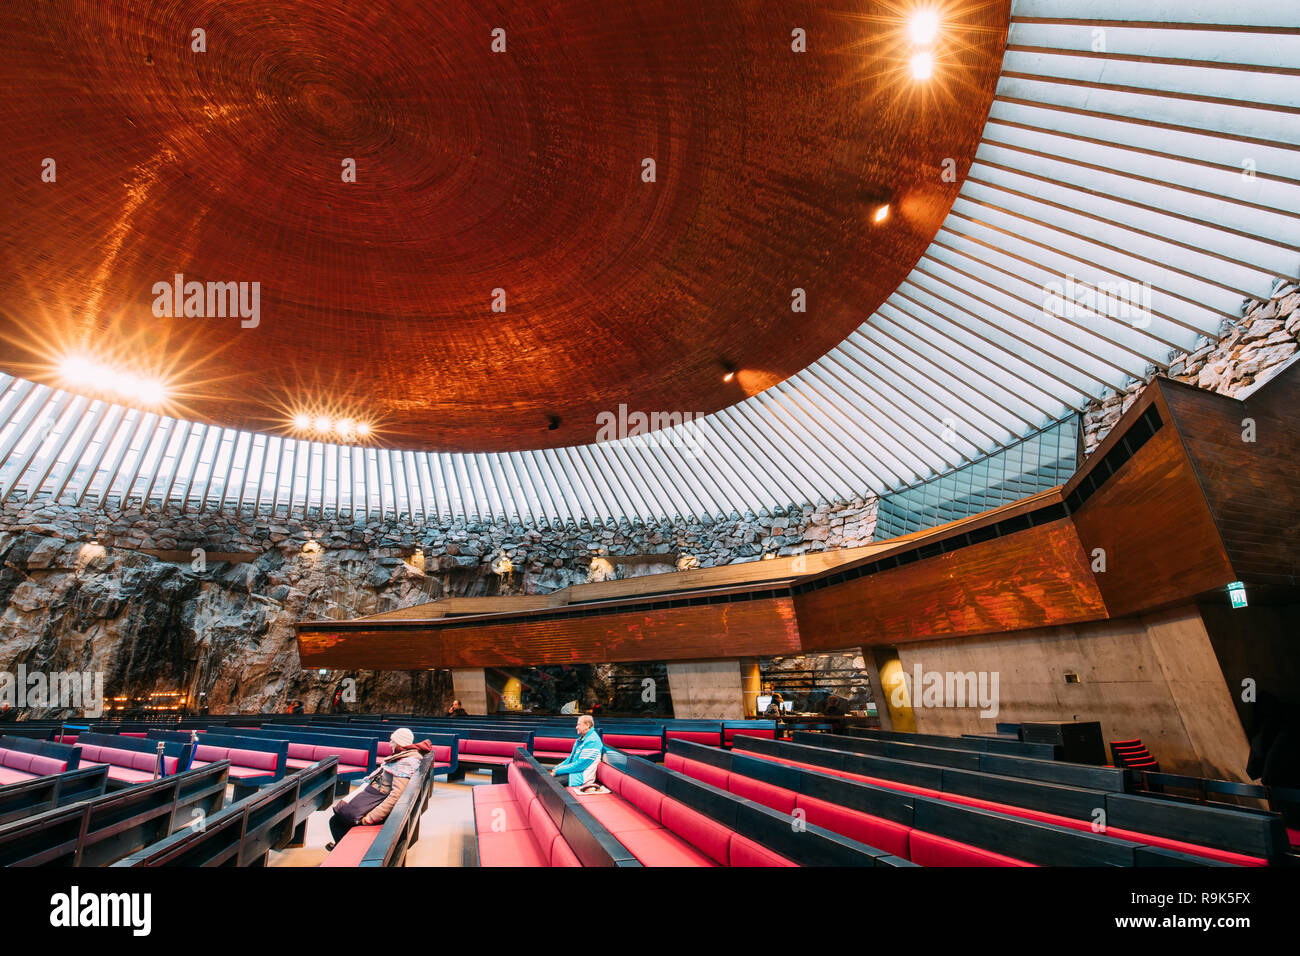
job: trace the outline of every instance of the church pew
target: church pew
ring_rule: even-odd
[[[428,732],[413,729],[416,740],[429,739],[435,757],[434,776],[448,776],[457,770],[459,757],[457,737],[453,734]],[[376,758],[381,759],[392,755],[392,746],[389,738],[396,727],[374,728],[358,725],[342,725],[332,729],[323,736],[335,739],[353,738],[374,741]],[[320,732],[309,730],[305,725],[276,724],[272,729],[262,728],[252,732],[241,729],[239,733],[254,733],[258,735],[289,739],[293,742],[310,739],[294,736],[300,734],[313,734],[315,740],[321,737]],[[290,766],[301,765],[301,760],[291,755]],[[210,728],[209,732],[214,732],[220,728]]]
[[[106,789],[108,768],[104,765],[94,765],[88,767],[30,779],[0,787],[0,824],[22,819],[31,815],[79,801],[103,795]]]
[[[192,746],[188,743],[154,741],[118,735],[109,735],[83,731],[74,739],[80,751],[81,765],[104,764],[108,766],[109,789],[131,786],[154,780],[161,765],[162,776],[170,776],[187,770],[193,754]],[[160,761],[158,747],[163,748]]]
[[[419,820],[427,805],[434,788],[436,758],[430,753],[424,757],[388,816],[381,824],[353,826],[338,842],[321,865],[325,867],[402,867],[410,846],[418,838]]]
[[[818,765],[804,758],[820,756],[816,749],[787,744],[777,753],[762,753],[762,742],[753,751],[733,750],[732,755],[747,772],[763,778],[784,773],[790,781],[806,771],[827,775],[839,775],[881,788],[895,789],[913,799],[932,798],[951,804],[995,812],[1080,832],[1093,832],[1095,822],[1103,822],[1105,835],[1236,865],[1265,865],[1285,854],[1287,839],[1280,818],[1255,811],[1167,803],[1142,796],[1094,791],[943,769],[936,788],[917,787],[889,779],[880,759],[844,754],[836,766]],[[690,758],[716,766],[726,757],[703,749],[690,751]],[[744,760],[751,754],[769,761],[785,761],[785,770],[771,770]],[[678,756],[687,756],[683,749],[677,748]],[[870,761],[869,768],[858,765]]]
[[[613,792],[607,795],[575,795],[645,866],[861,866],[892,865],[896,862],[877,863],[892,854],[811,824],[795,827],[790,816],[642,758],[609,751],[598,769],[598,779]]]
[[[827,734],[810,734],[795,732],[790,742],[809,747],[890,758],[928,765],[970,770],[1116,792],[1129,792],[1132,786],[1130,773],[1122,769],[975,751],[953,751],[942,748]]]
[[[0,825],[0,866],[64,865],[69,866],[104,866],[218,811],[224,803],[227,765],[220,763],[108,793],[104,795]]]
[[[222,760],[230,764],[229,777],[234,788],[235,799],[239,800],[250,795],[263,785],[276,782],[283,778],[286,772],[289,746],[288,741],[229,736],[211,732],[193,736],[193,751],[190,767],[200,767]],[[152,730],[145,733],[145,739],[184,743],[192,741],[191,732]]]
[[[850,727],[845,735],[822,735],[840,738],[844,737],[912,744],[948,749],[995,753],[1047,760],[1060,760],[1062,749],[1059,745],[1027,742],[1018,739],[995,735],[964,735],[956,737],[942,735],[883,730],[875,728]]]
[[[60,773],[78,768],[81,752],[76,746],[52,741],[6,735],[0,737],[0,785],[14,784],[40,776]]]
[[[530,754],[519,748],[508,770],[506,784],[475,786],[472,791],[477,839],[476,849],[480,866],[601,866],[638,867],[640,863],[581,803]]]
[[[377,767],[377,744],[374,736],[364,735],[349,736],[318,733],[296,729],[284,729],[238,728],[238,736],[243,738],[285,744],[285,762],[286,772],[305,768],[330,757],[337,758],[336,785],[340,795],[346,795],[352,781],[365,777]],[[235,729],[212,725],[199,736],[205,740],[209,734],[219,737]]]
[[[293,772],[282,779],[218,811],[205,820],[202,827],[186,827],[111,864],[120,867],[177,867],[264,866],[271,851],[301,844],[308,817],[314,812],[329,806],[334,792],[338,758],[330,757],[306,769]]]

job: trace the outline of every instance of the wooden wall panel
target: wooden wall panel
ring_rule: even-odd
[[[1069,518],[1060,520],[796,597],[802,647],[806,650],[836,649],[848,646],[883,644],[1013,630],[1104,618],[1104,605]]]
[[[1092,555],[1095,549],[1104,549],[1106,571],[1095,576],[1111,616],[1122,616],[1186,600],[1203,591],[1224,586],[1233,580],[1233,572],[1201,488],[1176,428],[1169,423],[1167,410],[1159,406],[1166,423],[1075,512],[1073,518],[1085,555]]]
[[[1165,399],[1193,465],[1238,579],[1251,583],[1295,586],[1300,578],[1300,470],[1300,422],[1295,414],[1300,405],[1300,376],[1293,371],[1270,381],[1243,403],[1231,398],[1171,384],[1164,388]],[[1243,438],[1246,418],[1254,422],[1253,442]]]
[[[550,618],[543,615],[485,622],[473,627],[405,627],[300,631],[299,648],[303,667],[400,669],[512,666],[623,661],[716,659],[723,650],[729,657],[791,654],[800,650],[792,600],[786,596],[728,603],[576,617]]]

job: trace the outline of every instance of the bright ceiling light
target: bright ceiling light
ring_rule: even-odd
[[[925,46],[934,42],[938,35],[939,29],[939,16],[937,11],[933,9],[926,9],[915,12],[910,19],[908,29],[910,37],[913,43],[919,46]]]
[[[88,384],[94,380],[96,373],[95,366],[90,362],[82,358],[73,357],[64,360],[59,367],[59,371],[62,378],[71,384]]]
[[[914,79],[921,80],[929,79],[932,76],[934,64],[932,54],[927,51],[915,53],[911,59],[911,72]]]
[[[165,398],[165,392],[160,383],[141,380],[137,382],[137,394],[142,402],[152,405],[161,404]]]
[[[323,414],[311,414],[301,412],[293,414],[292,428],[300,432],[310,432],[317,436],[345,441],[351,441],[370,434],[371,426],[354,418],[336,418]]]
[[[154,405],[162,404],[167,398],[166,388],[161,381],[134,375],[81,356],[72,356],[63,360],[58,367],[58,373],[65,383],[75,388],[91,390],[127,402]]]
[[[889,217],[890,211],[890,204],[882,204],[876,208],[873,214],[873,222],[877,224],[884,222]]]

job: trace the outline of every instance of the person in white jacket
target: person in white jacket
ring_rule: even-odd
[[[576,787],[594,783],[603,750],[603,743],[594,728],[594,721],[592,717],[584,714],[578,718],[576,728],[577,738],[568,758],[552,770],[553,775],[559,777],[567,777],[567,786]]]

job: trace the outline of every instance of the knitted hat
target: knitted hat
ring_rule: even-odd
[[[390,737],[390,742],[398,747],[408,747],[412,745],[414,741],[414,736],[412,731],[407,728],[400,728],[394,731]]]

